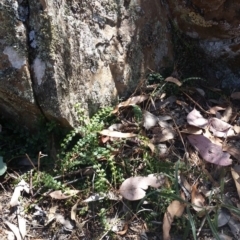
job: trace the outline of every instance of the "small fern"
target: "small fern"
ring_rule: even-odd
[[[111,115],[112,109],[108,107],[102,109],[91,118],[87,122],[87,118],[84,114],[84,110],[77,106],[77,111],[79,119],[79,126],[72,130],[66,137],[63,142],[61,146],[63,150],[60,156],[59,155],[60,161],[61,171],[64,173],[74,170],[79,167],[92,166],[95,171],[94,180],[94,190],[99,192],[103,192],[107,190],[112,184],[116,186],[117,182],[121,179],[122,181],[122,175],[120,170],[119,172],[116,166],[116,162],[114,161],[112,152],[115,151],[113,147],[106,144],[99,144],[99,136],[98,132],[104,128],[106,123],[108,124],[112,119]]]

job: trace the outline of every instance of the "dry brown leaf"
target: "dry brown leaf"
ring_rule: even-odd
[[[152,140],[151,138],[151,142],[155,144],[158,143],[164,142],[172,139],[175,137],[175,133],[172,129],[168,128],[163,129],[159,134],[154,134]]]
[[[60,190],[58,190],[53,192],[52,192],[48,195],[50,196],[54,199],[59,199],[59,200],[63,199],[67,199],[79,193],[79,190],[69,190],[67,193],[67,195]]]
[[[221,120],[225,122],[229,122],[231,118],[233,111],[231,106],[228,106],[224,112],[222,117]]]
[[[179,132],[183,133],[192,134],[196,134],[197,135],[202,134],[203,130],[199,128],[194,126],[188,125],[186,128]]]
[[[158,122],[158,117],[157,117],[151,113],[145,110],[143,113],[143,125],[147,130],[155,126]]]
[[[145,195],[146,192],[143,190],[145,190],[149,187],[148,186],[145,180],[145,177],[131,177],[127,179],[121,184],[119,191],[120,193],[125,199],[133,201],[136,200],[142,199]]]
[[[205,133],[204,131],[203,136],[204,136],[210,140],[211,142],[222,147],[222,145],[223,141],[219,138],[213,136],[211,132],[207,129],[205,129]]]
[[[122,138],[129,138],[137,136],[137,134],[131,133],[124,133],[116,131],[112,131],[107,129],[105,129],[101,131],[100,130],[99,134],[111,137]]]
[[[204,160],[209,162],[215,164],[223,166],[227,166],[232,164],[232,159],[230,159],[230,154],[226,153],[228,152],[223,152],[221,147],[217,145],[212,143],[209,139],[201,135],[190,135],[187,137],[192,146],[196,149]]]
[[[223,146],[223,150],[227,152],[235,158],[239,160],[240,158],[240,151],[239,147],[235,147],[233,144],[229,143]]]
[[[211,107],[208,111],[209,113],[214,114],[215,114],[219,111],[225,110],[226,108],[219,106],[213,106],[215,107]]]
[[[76,200],[78,201],[74,204],[76,205],[73,205],[72,209],[71,207],[71,219],[75,221],[78,221],[76,220],[77,208],[78,204],[80,200]]]
[[[28,184],[23,180],[21,180],[17,185],[14,190],[14,192],[11,199],[10,204],[11,207],[13,207],[19,204],[18,198],[20,197],[22,191],[25,190],[25,192],[29,193],[29,184]]]
[[[178,79],[170,76],[171,77],[167,77],[165,80],[166,82],[170,82],[174,83],[178,86],[181,86],[182,84]]]
[[[240,92],[235,92],[231,94],[231,98],[234,99],[240,99]]]
[[[157,155],[161,158],[165,157],[169,154],[169,150],[166,144],[159,144],[157,145],[156,146],[156,151]]]
[[[209,121],[209,129],[213,134],[213,135],[218,137],[222,137],[226,138],[228,136],[233,136],[234,134],[234,132],[231,125],[217,118],[211,118]]]
[[[240,132],[240,126],[234,125],[233,128],[236,134],[239,134]]]
[[[203,117],[198,110],[194,109],[187,115],[187,120],[188,124],[201,128],[205,128],[208,124],[208,120]]]
[[[231,167],[231,171],[233,179],[234,179],[238,194],[238,195],[240,199],[240,165],[235,165],[232,169]]]
[[[3,222],[5,223],[14,234],[15,235],[17,240],[22,240],[22,238],[18,227],[8,221]]]
[[[202,194],[198,192],[197,185],[199,184],[196,184],[192,186],[191,197],[191,202],[193,205],[193,209],[198,212],[203,210],[205,203],[205,199]]]
[[[164,214],[163,225],[163,240],[169,240],[171,239],[170,234],[171,225],[173,221],[174,217],[181,217],[183,213],[185,208],[185,204],[177,200],[174,200],[168,207],[166,213]],[[185,199],[185,197],[183,193],[181,193],[181,197],[184,201]]]
[[[138,95],[140,96],[136,96],[132,97],[125,101],[118,104],[114,110],[111,112],[114,113],[118,112],[119,108],[122,107],[126,107],[128,106],[135,105],[144,101],[147,99],[148,99],[149,96],[147,95]]]
[[[160,187],[161,186],[165,183],[165,178],[163,175],[159,174],[150,174],[149,176],[145,177],[141,177],[139,176],[127,178],[121,185],[119,191],[119,192],[124,198],[128,200],[133,201],[141,199],[145,196],[146,192],[145,191],[148,187],[149,186],[156,188]]]
[[[117,131],[121,130],[124,126],[124,124],[120,123],[115,123],[117,124],[113,124],[107,128],[112,131],[118,130]]]
[[[150,142],[148,142],[147,145],[150,149],[153,154],[155,151],[155,145]]]
[[[120,235],[121,236],[125,235],[128,230],[128,224],[125,224],[123,230],[121,231],[116,232],[116,234]]]
[[[18,226],[22,239],[25,239],[26,233],[27,235],[26,224],[26,219],[24,218],[19,214],[17,214],[18,224]]]

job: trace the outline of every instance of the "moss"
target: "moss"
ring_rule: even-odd
[[[40,15],[40,19],[41,23],[40,22],[41,28],[41,29],[39,33],[38,32],[38,37],[37,41],[41,44],[38,44],[39,49],[40,57],[42,60],[46,60],[53,59],[56,51],[57,49],[59,36],[58,31],[56,26],[52,24],[52,20],[50,16],[49,16],[45,13],[44,13]]]

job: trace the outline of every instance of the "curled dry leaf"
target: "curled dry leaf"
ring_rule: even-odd
[[[174,83],[178,86],[181,86],[182,84],[178,79],[170,76],[171,77],[167,77],[165,80],[166,82],[170,82]]]
[[[239,160],[240,158],[240,150],[238,146],[236,144],[236,147],[233,143],[230,143],[223,145],[223,150],[229,153],[230,155]]]
[[[203,210],[204,208],[205,203],[205,199],[202,194],[198,192],[197,185],[199,184],[196,184],[192,186],[191,197],[191,202],[193,205],[193,209],[198,212]]]
[[[22,238],[19,230],[18,227],[8,221],[3,222],[7,225],[14,234],[15,235],[17,240],[22,240]]]
[[[185,208],[185,204],[177,200],[175,200],[168,206],[167,210],[164,215],[163,224],[163,240],[169,240],[171,239],[170,234],[171,225],[173,221],[174,217],[181,217],[183,213]],[[181,193],[181,197],[184,201],[185,199],[185,197],[183,193]]]
[[[237,165],[232,168],[231,169],[232,176],[234,180],[237,190],[239,198],[240,198],[240,165]]]
[[[236,134],[239,134],[240,132],[240,126],[234,125],[233,128]]]
[[[147,111],[144,111],[143,114],[143,125],[147,130],[155,126],[158,122],[158,117],[157,117],[151,113]]]
[[[225,122],[229,122],[231,118],[232,114],[233,110],[232,112],[232,107],[230,106],[228,106],[224,112],[222,117],[221,120]]]
[[[69,220],[66,220],[63,215],[56,213],[58,214],[55,214],[56,221],[63,225],[66,229],[71,230],[74,228],[74,227]]]
[[[125,126],[121,123],[116,123],[114,124],[113,124],[107,128],[112,131],[116,130],[119,131],[120,130]]]
[[[211,118],[209,122],[209,130],[212,132],[214,136],[221,137],[234,136],[234,132],[231,125],[217,118]]]
[[[163,142],[173,139],[175,135],[175,132],[170,128],[166,128],[161,130],[160,129],[159,134],[154,134],[152,139],[151,140],[152,144],[153,142],[154,144]]]
[[[203,159],[209,162],[214,164],[223,166],[227,166],[232,164],[232,159],[230,159],[230,154],[223,152],[221,147],[217,145],[212,143],[209,139],[201,135],[190,135],[187,137],[192,146],[197,150]]]
[[[138,95],[140,96],[136,96],[132,97],[125,101],[118,104],[116,108],[111,112],[114,113],[118,112],[118,109],[121,107],[125,107],[133,105],[135,105],[144,101],[147,99],[148,99],[149,96],[145,95]]]
[[[18,199],[20,197],[21,193],[23,190],[28,193],[29,193],[29,184],[28,184],[23,180],[21,180],[15,188],[10,202],[10,206],[13,207],[19,204]]]
[[[24,218],[19,214],[17,215],[18,221],[18,225],[19,229],[22,239],[25,239],[26,233],[27,235],[26,224],[26,219]]]
[[[203,130],[198,128],[198,127],[193,126],[189,125],[187,127],[181,131],[181,133],[194,134],[198,135],[201,134],[202,134]]]
[[[121,236],[125,235],[128,230],[128,225],[127,222],[124,226],[123,230],[121,231],[116,232],[116,234],[121,235]]]
[[[219,111],[225,110],[226,108],[219,106],[213,106],[215,107],[211,107],[208,111],[209,113],[214,114],[215,114]]]
[[[60,190],[58,190],[53,192],[52,192],[48,195],[50,196],[54,199],[60,199],[58,200],[67,199],[79,193],[79,190],[70,190],[66,193],[64,193]]]
[[[137,136],[137,134],[131,133],[124,133],[116,131],[113,131],[106,129],[103,130],[99,132],[102,136],[103,135],[111,137],[122,138],[129,138]]]
[[[195,109],[193,109],[187,116],[187,122],[191,125],[201,128],[205,128],[208,124],[208,120],[203,117],[200,113],[200,112]]]
[[[164,175],[158,174],[150,174],[150,175],[146,177],[141,177],[139,176],[135,177],[131,177],[125,180],[121,185],[119,191],[122,196],[126,199],[132,201],[142,199],[145,195],[146,192],[145,191],[148,187],[149,186],[156,188],[160,187],[161,186],[165,183],[165,179]]]

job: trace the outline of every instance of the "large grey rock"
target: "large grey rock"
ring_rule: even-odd
[[[240,0],[209,0],[205,1],[193,0],[188,1],[178,0],[169,0],[169,8],[171,12],[171,18],[172,20],[180,30],[192,39],[191,43],[186,42],[186,45],[195,44],[196,47],[190,50],[196,52],[195,57],[196,66],[193,71],[197,72],[200,67],[203,66],[202,72],[205,72],[205,75],[210,82],[217,84],[222,83],[222,87],[240,88],[240,67],[239,69],[240,61]],[[202,55],[198,55],[199,48],[202,52]]]
[[[93,113],[101,106],[107,105],[130,93],[144,77],[147,69],[158,71],[163,67],[169,66],[172,60],[172,50],[170,38],[170,31],[167,17],[168,11],[165,3],[157,0],[117,0],[83,0],[79,1],[71,0],[1,0],[0,5],[0,17],[1,21],[0,32],[0,107],[4,112],[28,125],[33,123],[41,114],[48,118],[54,118],[66,125],[74,125],[76,118],[74,107],[76,103],[80,103],[88,112]]]

